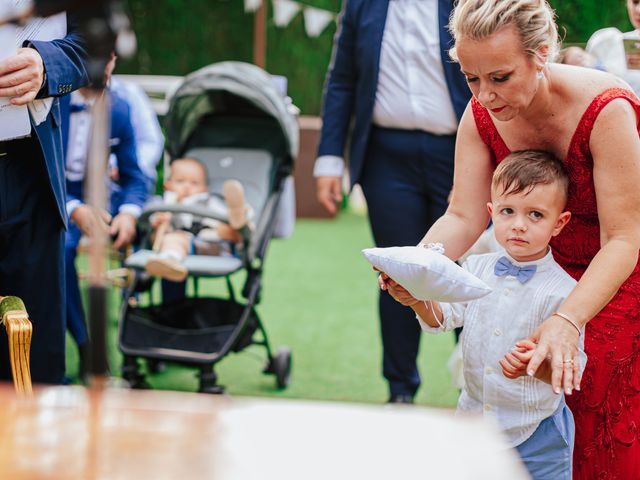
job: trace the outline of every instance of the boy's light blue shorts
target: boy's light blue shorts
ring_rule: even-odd
[[[572,460],[575,431],[573,415],[563,400],[554,414],[542,421],[531,437],[516,448],[526,467],[534,480],[572,480]]]

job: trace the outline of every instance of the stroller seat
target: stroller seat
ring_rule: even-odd
[[[195,276],[212,277],[229,275],[241,269],[243,265],[242,260],[236,257],[227,257],[203,255],[189,255],[184,259],[183,264],[187,269],[190,275]],[[155,253],[150,250],[139,250],[125,260],[125,267],[140,270],[144,270],[149,257]]]

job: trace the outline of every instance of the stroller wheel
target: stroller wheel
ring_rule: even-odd
[[[289,386],[292,360],[292,351],[287,347],[281,347],[272,360],[272,371],[276,377],[276,384],[279,389],[283,389]]]

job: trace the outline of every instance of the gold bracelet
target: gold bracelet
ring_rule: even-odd
[[[557,316],[565,320],[571,324],[577,331],[580,336],[582,334],[581,329],[576,321],[571,318],[565,314],[561,312],[556,312],[551,316]]]

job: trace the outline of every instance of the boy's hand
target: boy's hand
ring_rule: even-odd
[[[511,379],[515,379],[521,376],[527,376],[527,367],[535,349],[535,344],[529,340],[518,342],[510,353],[505,354],[504,359],[499,361],[504,376]]]
[[[92,207],[85,204],[80,204],[73,212],[70,219],[76,224],[83,234],[90,237],[91,236],[97,231],[106,234],[108,230],[108,225],[111,220],[111,216],[104,210],[96,210]]]
[[[537,346],[532,340],[523,340],[517,342],[513,350],[505,355],[504,359],[499,361],[504,376],[510,379],[515,379],[522,376],[527,376],[527,368]],[[551,383],[551,369],[549,361],[547,359],[536,372],[535,377],[547,383]]]
[[[385,273],[373,267],[374,271],[380,272],[378,279],[379,288],[384,291],[386,291],[397,301],[403,305],[410,307],[421,301],[416,299],[403,287],[392,279]]]

